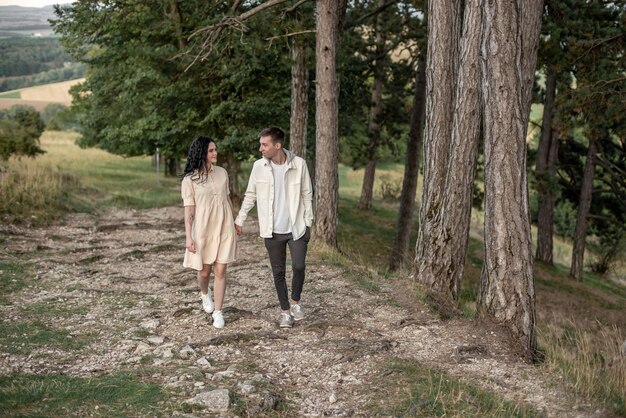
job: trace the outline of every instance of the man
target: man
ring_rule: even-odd
[[[299,303],[305,277],[305,262],[307,247],[310,237],[310,227],[313,221],[312,202],[312,185],[306,162],[302,159],[284,148],[285,133],[280,128],[270,127],[259,132],[260,151],[263,157],[254,163],[243,202],[234,224],[238,235],[243,234],[243,224],[249,211],[256,203],[259,222],[260,236],[264,239],[271,265],[277,294],[282,311],[279,322],[280,327],[290,328],[294,321],[304,320],[304,313]],[[292,281],[291,304],[289,300],[285,275],[286,267],[286,246],[290,249],[293,274]]]

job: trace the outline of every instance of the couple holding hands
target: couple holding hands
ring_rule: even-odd
[[[203,310],[212,314],[214,328],[224,328],[224,320],[222,310],[226,286],[226,265],[236,260],[236,236],[243,234],[243,225],[248,213],[256,203],[259,223],[259,231],[268,253],[281,310],[279,326],[287,329],[305,316],[299,302],[305,278],[305,260],[313,218],[312,205],[312,185],[306,162],[284,148],[285,134],[280,128],[270,127],[259,132],[259,147],[262,157],[254,163],[240,211],[234,220],[234,209],[229,194],[228,175],[225,169],[215,165],[217,158],[216,142],[209,137],[199,136],[191,144],[182,178],[181,193],[183,199],[186,248],[183,266],[197,270]],[[287,245],[290,250],[293,274],[290,299],[285,276]],[[214,274],[213,296],[209,286],[209,278],[212,270]]]

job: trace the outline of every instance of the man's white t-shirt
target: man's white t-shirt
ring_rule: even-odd
[[[291,233],[292,231],[290,223],[285,191],[284,180],[288,165],[286,163],[279,165],[271,162],[272,171],[273,171],[274,180],[273,225],[273,232],[279,234],[284,234]]]

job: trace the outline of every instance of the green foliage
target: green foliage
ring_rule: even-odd
[[[11,37],[7,38],[0,38],[0,53],[3,58],[0,62],[0,78],[22,76],[35,74],[58,68],[63,68],[65,64],[72,61],[70,57],[65,51],[57,38],[49,37]],[[6,90],[3,84],[0,81],[0,91]]]
[[[80,146],[96,146],[113,153],[128,156],[153,154],[158,147],[164,156],[184,157],[191,140],[200,133],[217,138],[222,155],[232,154],[241,159],[247,158],[256,148],[256,132],[263,126],[270,124],[287,126],[289,118],[290,67],[285,64],[287,49],[283,42],[271,45],[263,39],[270,35],[279,14],[252,18],[245,23],[249,36],[244,32],[227,33],[214,46],[216,50],[202,60],[194,61],[202,46],[201,36],[189,37],[198,29],[217,22],[229,12],[231,6],[219,1],[200,1],[176,2],[176,12],[159,2],[132,1],[104,5],[82,0],[56,9],[58,19],[53,23],[69,53],[88,66],[85,83],[73,89],[74,103],[82,135]],[[243,12],[253,5],[242,3],[239,11]]]
[[[33,108],[29,106],[16,105],[5,111],[0,111],[0,161],[7,160],[11,155],[22,156],[35,156],[44,152],[39,146],[39,139],[44,129],[44,124],[40,117],[39,113]]]
[[[0,80],[0,91],[13,90],[23,88],[71,80],[82,78],[85,73],[85,66],[82,64],[78,64],[74,63],[60,68],[51,69],[43,72],[27,76],[15,77]]]
[[[556,234],[562,237],[573,239],[576,225],[577,210],[573,203],[567,200],[562,200],[557,203],[554,212],[554,230]]]
[[[558,191],[567,203],[561,200],[555,211],[556,234],[572,238],[575,222],[573,208],[578,206],[588,145],[593,140],[598,146],[591,208],[588,217],[588,243],[598,242],[599,259],[591,265],[597,272],[610,270],[611,264],[624,255],[624,250],[614,251],[626,232],[626,183],[623,175],[626,170],[626,150],[624,142],[626,135],[626,113],[624,109],[624,75],[626,71],[626,56],[624,48],[626,36],[626,29],[623,24],[626,13],[626,5],[618,2],[604,2],[577,0],[547,0],[542,29],[543,33],[539,54],[540,66],[557,76],[557,90],[553,126],[560,138],[557,177],[536,178],[535,189],[539,191],[551,190]]]
[[[425,31],[419,8],[412,4],[403,3],[379,10],[380,3],[376,1],[355,2],[348,10],[340,54],[338,58],[341,78],[341,86],[339,98],[340,112],[340,152],[341,162],[354,168],[363,167],[373,156],[384,161],[404,162],[404,151],[408,134],[408,128],[410,109],[414,89],[415,69],[415,60],[417,56],[418,44],[425,42]],[[377,120],[380,130],[376,155],[372,156],[369,144],[368,129],[370,121],[371,94],[375,78],[381,78],[383,82],[381,113]],[[384,46],[378,45],[377,33],[382,33],[385,40]],[[398,54],[398,45],[403,45],[406,49],[402,54]]]
[[[160,386],[142,381],[135,373],[121,373],[90,378],[84,378],[55,374],[34,375],[22,374],[7,376],[0,376],[0,415],[7,417],[30,416],[45,416],[50,417],[70,415],[107,417],[116,416],[141,416],[158,414],[160,409],[157,405],[164,400],[164,394]]]
[[[76,126],[73,120],[73,115],[68,107],[59,103],[51,103],[45,107],[41,113],[41,117],[45,125],[47,130],[66,130],[76,128]]]

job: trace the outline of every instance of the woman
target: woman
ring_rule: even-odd
[[[191,144],[182,178],[181,193],[184,205],[184,219],[186,239],[186,248],[183,266],[197,270],[203,309],[212,315],[214,328],[224,328],[222,309],[226,286],[226,269],[228,263],[235,261],[236,255],[236,233],[234,225],[233,209],[229,194],[228,176],[226,170],[215,165],[217,161],[217,152],[215,140],[205,136],[199,136]],[[209,283],[209,278],[212,270],[214,274],[214,286],[215,304],[213,303]]]

